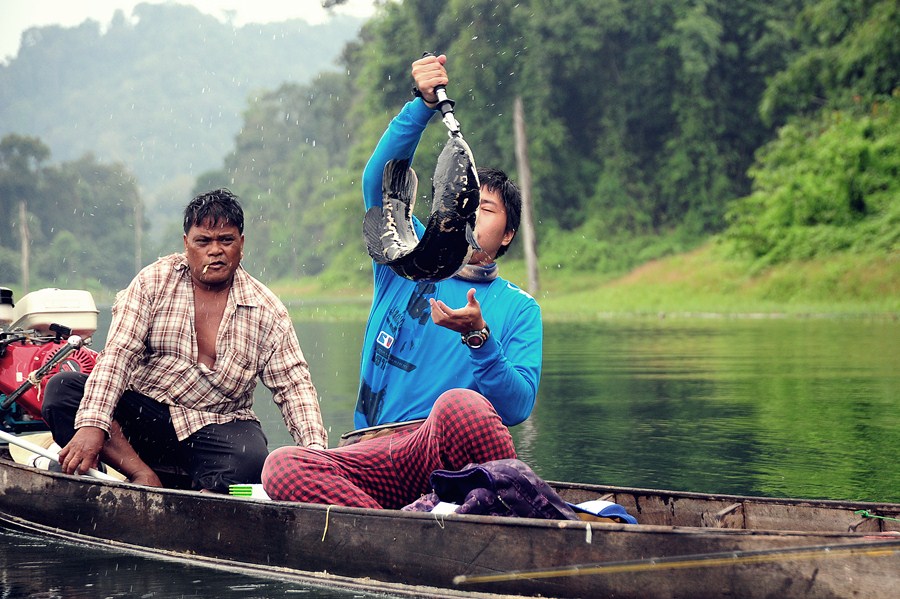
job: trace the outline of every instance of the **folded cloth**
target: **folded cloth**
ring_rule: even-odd
[[[590,517],[581,519],[593,519],[592,517],[611,520],[622,523],[637,524],[636,518],[627,513],[626,509],[622,505],[612,502],[598,499],[584,502],[577,504],[568,504],[577,514],[585,514]]]
[[[487,462],[479,465],[471,464],[458,471],[436,470],[432,474],[429,480],[434,491],[402,509],[408,511],[431,511],[440,502],[459,503],[455,513],[552,519],[579,520],[577,513],[548,484],[539,477],[522,461],[515,459],[504,459]]]

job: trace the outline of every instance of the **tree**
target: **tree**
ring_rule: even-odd
[[[861,99],[865,102],[888,98],[900,83],[900,5],[895,0],[821,0],[808,3],[800,14],[794,31],[799,47],[788,66],[773,78],[762,99],[760,112],[769,123],[782,124],[795,115],[810,116],[823,107],[846,107]]]
[[[329,247],[334,241],[324,234],[336,218],[341,227],[338,239],[346,239],[348,230],[342,212],[334,203],[337,188],[354,188],[346,166],[356,127],[351,113],[352,95],[349,77],[337,74],[324,74],[308,85],[284,84],[275,91],[260,95],[244,114],[244,124],[221,171],[206,174],[204,188],[227,185],[241,197],[248,215],[247,266],[268,277],[319,274],[329,262]]]
[[[28,228],[28,251],[35,275],[45,284],[74,284],[85,287],[97,287],[98,283],[109,288],[124,287],[134,274],[136,227],[146,230],[146,222],[135,223],[136,208],[142,203],[134,176],[121,164],[102,164],[90,153],[77,160],[53,166],[44,164],[50,157],[50,149],[39,139],[12,134],[0,140],[0,205],[7,217],[1,224],[0,246],[5,248],[0,254],[0,273],[7,279],[22,277],[23,273],[14,262],[21,256],[19,206],[24,201]]]
[[[50,156],[50,149],[37,138],[13,134],[8,134],[0,142],[0,214],[5,215],[4,219],[0,220],[0,245],[10,248],[17,248],[20,240],[20,223],[18,218],[20,202],[25,202],[27,206],[36,196],[41,183],[41,166]]]
[[[900,6],[894,0],[870,0],[862,2],[823,0],[805,6],[796,34],[799,45],[785,69],[773,78],[761,101],[761,113],[768,121],[782,124],[777,139],[762,147],[750,172],[753,179],[753,193],[735,202],[728,215],[730,225],[725,235],[740,252],[756,259],[762,265],[847,251],[867,249],[897,250],[900,215],[897,178],[900,119],[900,42],[896,34],[900,27]]]
[[[881,249],[891,253],[900,247],[900,183],[895,175],[900,171],[900,101],[899,96],[886,101],[842,111],[823,111],[816,117],[797,119],[781,128],[779,138],[761,149],[758,161],[751,172],[754,178],[754,192],[735,203],[729,215],[731,225],[724,236],[733,242],[738,250],[765,265],[792,259],[806,259],[836,252]]]

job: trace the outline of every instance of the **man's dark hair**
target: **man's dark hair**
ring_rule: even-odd
[[[520,191],[514,182],[501,170],[490,168],[478,168],[478,174],[480,185],[496,193],[502,198],[506,214],[506,231],[517,232],[520,224],[522,199]],[[509,245],[499,247],[495,259],[500,257],[508,251]]]
[[[212,225],[222,224],[236,226],[241,234],[243,233],[244,221],[243,211],[238,197],[225,187],[200,194],[193,198],[185,209],[183,227],[186,235],[192,226],[199,226],[205,223]]]

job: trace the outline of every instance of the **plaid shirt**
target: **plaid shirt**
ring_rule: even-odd
[[[89,377],[74,427],[95,426],[109,432],[115,406],[125,390],[133,390],[168,405],[176,435],[182,441],[206,425],[237,420],[258,420],[251,408],[257,375],[271,391],[294,440],[301,446],[319,445],[327,448],[327,434],[323,425],[316,391],[286,308],[271,291],[241,268],[237,270],[216,340],[217,360],[212,369],[197,361],[193,290],[190,273],[184,254],[174,254],[160,259],[142,270],[125,290],[118,293],[112,309],[112,321],[106,345]]]

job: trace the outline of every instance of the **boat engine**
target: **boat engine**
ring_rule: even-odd
[[[16,433],[34,430],[45,430],[46,426],[41,417],[42,395],[47,382],[52,375],[62,371],[89,372],[93,369],[98,353],[86,347],[83,335],[90,336],[96,329],[96,310],[91,299],[87,302],[83,292],[69,292],[56,289],[46,289],[26,295],[17,307],[19,311],[0,321],[0,428]],[[2,301],[12,303],[8,290],[0,288],[3,293]],[[74,323],[76,330],[57,323],[67,321]]]

